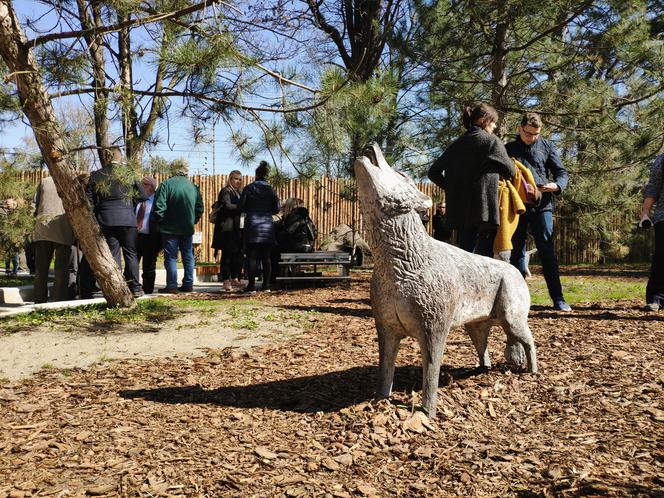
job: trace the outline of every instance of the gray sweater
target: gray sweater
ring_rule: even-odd
[[[452,143],[438,160],[433,163],[428,174],[431,181],[445,190],[447,207],[446,214],[449,226],[454,229],[468,229],[485,227],[494,228],[499,225],[498,184],[500,177],[512,179],[515,173],[515,165],[508,155],[504,145],[498,137],[478,127],[473,127]]]

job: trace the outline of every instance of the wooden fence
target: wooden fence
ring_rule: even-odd
[[[344,224],[357,227],[360,233],[363,233],[363,225],[358,203],[352,201],[352,181],[345,179],[323,178],[309,181],[290,180],[274,189],[282,201],[290,197],[302,198],[319,232],[319,241],[337,225]],[[556,229],[556,247],[560,263],[566,264],[589,263],[597,263],[602,260],[599,236],[584,236],[577,221],[573,216],[555,217]],[[198,261],[214,261],[213,251],[210,246],[212,241],[213,227],[208,218],[210,208],[217,198],[218,193],[227,182],[227,175],[202,176],[196,175],[189,178],[200,188],[205,208],[202,218],[196,226],[196,230],[202,232],[202,243],[197,252]],[[647,261],[650,256],[652,242],[650,234],[637,238],[637,244],[629,248],[629,261]],[[432,183],[419,183],[418,188],[436,201],[444,199],[444,192]],[[24,180],[37,183],[44,173],[38,171],[21,173]],[[618,215],[612,223],[617,231],[621,225],[635,221]],[[243,176],[243,186],[253,181],[253,177]],[[159,183],[163,178],[157,174],[156,178]],[[434,209],[429,214],[432,219]],[[431,222],[427,228],[431,231]]]

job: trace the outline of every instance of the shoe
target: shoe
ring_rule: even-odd
[[[645,307],[645,309],[646,311],[655,312],[659,311],[660,307],[661,306],[657,303],[647,303]]]
[[[566,303],[564,299],[556,299],[554,303],[554,309],[558,311],[568,312],[572,311],[572,308]]]
[[[193,292],[193,287],[188,287],[182,286],[178,288],[178,291],[186,293]]]
[[[170,288],[166,287],[158,290],[158,293],[165,294],[178,294],[179,292],[180,291],[176,288]]]
[[[223,283],[223,287],[225,291],[231,291],[232,289],[232,284],[230,280],[224,280]]]
[[[251,287],[247,287],[243,289],[242,292],[246,294],[256,294],[256,292],[255,288]]]
[[[269,293],[273,292],[272,291],[272,290],[268,288],[266,289],[262,289],[262,292]]]
[[[143,290],[141,289],[133,291],[132,290],[132,295],[134,298],[138,298],[144,295],[145,294]]]

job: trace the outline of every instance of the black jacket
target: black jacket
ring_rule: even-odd
[[[306,253],[314,251],[314,244],[317,233],[316,227],[310,218],[308,210],[303,207],[298,207],[283,218],[278,227],[277,238],[281,252],[302,252]]]
[[[452,229],[488,227],[499,226],[498,185],[500,175],[511,180],[515,173],[515,165],[508,155],[502,142],[498,137],[478,127],[473,127],[452,143],[445,151],[442,156],[433,163],[428,174],[431,181],[445,190],[446,212],[448,227]]]
[[[235,240],[239,240],[240,234],[240,216],[241,212],[239,206],[240,196],[236,190],[227,186],[220,190],[217,201],[218,205],[221,206],[214,228],[212,246],[215,249],[222,249],[222,239],[226,237],[231,237]]]
[[[549,183],[551,177],[561,190],[554,195],[559,195],[566,187],[568,183],[568,172],[564,167],[552,143],[548,140],[539,137],[532,145],[526,145],[517,133],[516,139],[506,145],[506,149],[509,155],[522,163],[531,171],[538,186]],[[552,211],[554,207],[553,196],[552,192],[544,192],[537,208],[538,211]]]
[[[276,193],[266,181],[262,180],[256,180],[244,188],[241,195],[239,203],[239,207],[242,212],[246,213],[243,236],[245,244],[272,244],[276,243],[274,225],[272,219],[272,215],[278,213],[279,209],[279,200]]]
[[[113,163],[109,166],[92,172],[86,188],[86,193],[95,215],[100,226],[112,227],[117,226],[127,227],[131,226],[136,227],[135,203],[148,199],[140,182],[136,181],[128,185],[117,179],[114,170],[115,165]]]

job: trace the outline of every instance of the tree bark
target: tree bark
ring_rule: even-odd
[[[42,155],[48,167],[78,240],[88,260],[109,305],[131,307],[135,302],[125,282],[121,271],[116,264],[88,203],[83,184],[79,181],[72,163],[67,153],[63,139],[34,57],[31,50],[26,44],[26,39],[10,0],[0,0],[0,55],[12,73],[10,76],[15,79],[22,108],[29,120]]]
[[[500,0],[498,7],[498,17],[499,21],[496,26],[492,50],[492,60],[491,64],[492,80],[492,102],[499,114],[499,119],[495,133],[497,136],[503,136],[505,131],[504,129],[505,99],[505,92],[507,84],[506,64],[507,48],[508,27],[507,23],[506,6],[504,0]]]
[[[92,16],[88,16],[87,8],[84,0],[77,0],[81,25],[86,34],[84,36],[88,49],[92,66],[92,86],[95,90],[94,95],[94,119],[97,150],[101,166],[105,167],[109,164],[106,155],[109,145],[108,134],[109,125],[107,115],[108,97],[107,93],[101,90],[105,85],[105,61],[103,45],[103,35],[94,34],[94,29],[99,28],[102,23],[99,2],[90,3],[92,11]]]

